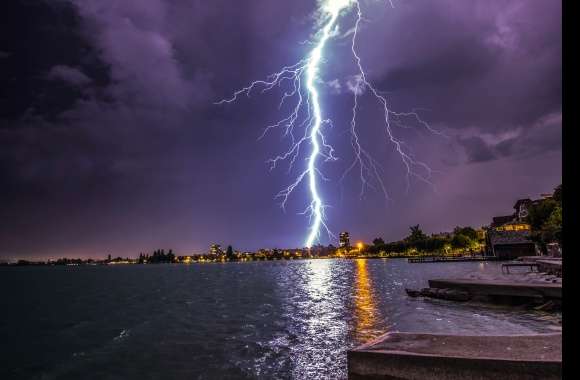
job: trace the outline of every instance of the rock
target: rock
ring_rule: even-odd
[[[405,289],[407,293],[410,297],[419,297],[419,296],[461,302],[470,301],[471,297],[470,293],[464,291],[453,289],[426,288],[425,288],[424,288],[419,291],[409,289]]]
[[[405,288],[406,293],[411,297],[417,297],[421,296],[421,295],[420,291],[409,289]]]
[[[471,297],[470,293],[464,291],[456,290],[451,290],[449,289],[444,292],[444,299],[449,299],[447,300],[462,302],[468,301],[472,298]]]

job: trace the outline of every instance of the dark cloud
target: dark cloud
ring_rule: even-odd
[[[425,4],[405,3],[402,18],[392,13],[390,23],[383,29],[388,47],[373,54],[379,57],[372,61],[374,66],[378,65],[375,76],[383,89],[392,91],[395,98],[403,104],[414,103],[431,109],[430,117],[453,128],[463,128],[477,123],[482,130],[497,131],[523,124],[529,124],[541,117],[559,110],[561,104],[561,5],[556,3],[540,1],[478,1],[470,2],[444,1]]]
[[[476,136],[475,136],[459,140],[461,144],[465,147],[468,159],[468,162],[483,162],[492,160],[496,158],[492,148],[482,139]]]
[[[103,87],[109,83],[107,64],[100,59],[98,51],[83,35],[81,26],[83,21],[71,3],[63,1],[46,2],[42,1],[15,1],[6,7],[5,18],[0,30],[4,36],[12,36],[2,48],[4,57],[0,59],[2,82],[0,89],[0,120],[17,120],[26,115],[39,115],[43,118],[54,120],[62,112],[71,108],[82,94],[77,88],[68,86],[61,82],[52,80],[49,74],[56,67],[67,67],[74,68],[92,80],[95,87]],[[8,126],[4,121],[1,126]]]
[[[503,157],[512,157],[518,159],[545,154],[551,152],[560,150],[562,145],[562,115],[561,112],[546,115],[530,125],[521,126],[498,133],[490,134],[481,133],[479,130],[467,130],[463,132],[464,137],[458,137],[459,144],[464,148],[469,162],[481,162],[488,161]]]
[[[308,222],[300,215],[306,200],[304,188],[298,191],[284,214],[272,197],[291,180],[284,166],[270,172],[264,161],[290,144],[274,133],[257,142],[263,127],[278,118],[278,92],[263,96],[258,91],[235,105],[217,106],[212,103],[251,81],[299,60],[310,48],[301,42],[312,36],[315,1],[274,2],[266,0],[248,2],[143,0],[135,3],[104,0],[17,1],[9,24],[3,25],[3,34],[18,36],[0,52],[2,69],[0,145],[1,196],[5,201],[0,217],[9,224],[0,229],[0,255],[101,255],[110,250],[124,255],[164,246],[183,251],[202,250],[212,241],[233,243],[238,248],[300,245]],[[447,132],[449,139],[427,133],[420,125],[393,128],[414,154],[441,172],[433,180],[439,192],[415,182],[407,194],[404,167],[384,136],[380,110],[369,96],[361,98],[359,120],[361,140],[378,161],[392,199],[384,210],[381,194],[369,192],[359,200],[360,183],[356,174],[339,183],[338,179],[353,158],[347,134],[352,101],[347,82],[356,72],[347,40],[334,40],[328,50],[322,79],[327,84],[323,101],[335,124],[328,139],[337,147],[338,162],[323,166],[330,179],[322,189],[332,208],[328,211],[332,229],[347,229],[367,240],[379,235],[395,240],[411,225],[429,219],[429,228],[439,231],[469,219],[469,223],[486,223],[494,210],[529,191],[550,191],[559,176],[557,159],[561,149],[561,5],[540,0],[445,2],[396,1],[394,10],[380,2],[363,2],[367,21],[358,38],[358,48],[370,78],[400,112],[416,109],[434,126]],[[495,189],[477,189],[473,208],[466,203],[474,191],[471,182],[485,181],[500,170],[498,162],[527,174],[532,166],[540,167],[535,185],[526,181],[530,174],[515,177],[507,192],[495,197]],[[470,219],[446,212],[438,215],[439,225],[413,205],[437,203],[437,209],[456,201],[471,211]]]
[[[63,65],[56,65],[51,68],[48,74],[48,79],[55,80],[61,80],[71,85],[76,86],[83,86],[91,83],[91,79],[87,76],[80,70],[76,68]]]

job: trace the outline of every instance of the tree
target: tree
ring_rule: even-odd
[[[553,197],[552,197],[558,204],[559,202],[560,208],[562,205],[562,184],[559,184],[554,190]]]
[[[543,240],[547,242],[556,241],[561,244],[562,242],[562,209],[560,206],[556,206],[553,211],[542,227]]]
[[[544,224],[548,219],[554,210],[558,205],[557,201],[553,199],[544,199],[536,203],[531,205],[528,209],[528,215],[526,220],[531,226],[533,230],[540,230]]]
[[[426,239],[427,237],[420,228],[420,225],[416,225],[414,226],[410,226],[410,228],[411,234],[405,239],[409,242],[416,242],[421,241]]]
[[[477,231],[471,227],[459,227],[459,226],[454,229],[454,235],[462,235],[467,237],[472,240],[477,240]]]
[[[379,237],[380,238],[375,238],[373,241],[373,245],[377,247],[385,245],[385,243],[383,239]]]
[[[562,245],[562,185],[559,185],[555,190],[552,198],[544,199],[532,205],[528,209],[529,213],[526,221],[532,226],[531,240],[539,244],[542,251],[546,254],[546,244],[556,241]]]
[[[455,248],[466,248],[470,246],[471,244],[471,240],[466,236],[461,234],[457,234],[455,235],[454,235],[451,241],[451,245]]]

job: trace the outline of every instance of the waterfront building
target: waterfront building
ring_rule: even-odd
[[[531,225],[521,222],[510,222],[495,228],[495,231],[531,231]]]
[[[212,244],[210,247],[210,254],[215,255],[219,255],[223,254],[223,252],[220,245],[218,244]]]
[[[342,248],[346,248],[346,249],[350,248],[350,236],[348,232],[341,232],[339,235],[339,247]]]
[[[512,222],[514,220],[514,216],[513,214],[511,215],[501,216],[497,216],[492,218],[492,223],[490,224],[490,228],[495,228],[500,226],[504,224]]]
[[[525,221],[529,213],[528,208],[537,201],[527,198],[517,200],[514,206],[514,213],[510,215],[500,216],[494,217],[485,237],[486,245],[486,254],[494,256],[504,259],[513,259],[523,256],[532,256],[536,255],[538,251],[535,243],[530,240],[531,234],[531,226]]]
[[[489,230],[486,241],[489,250],[492,255],[502,259],[514,259],[523,256],[533,256],[537,254],[536,244],[530,240],[531,229],[529,225],[521,223],[511,223],[500,227]]]
[[[515,212],[510,215],[501,216],[493,217],[492,224],[489,226],[493,228],[499,227],[508,223],[515,222],[524,222],[529,214],[529,207],[539,201],[538,200],[534,201],[528,198],[527,198],[517,200],[513,207]]]

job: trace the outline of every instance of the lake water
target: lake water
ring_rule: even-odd
[[[453,263],[409,264],[403,259],[369,260],[314,260],[178,265],[152,265],[0,268],[0,288],[3,292],[0,322],[0,379],[226,379],[230,378],[333,379],[346,377],[346,350],[388,331],[429,332],[490,335],[553,332],[559,328],[547,314],[408,297],[403,289],[426,287],[429,278],[462,276],[475,271],[500,271],[496,263]]]

